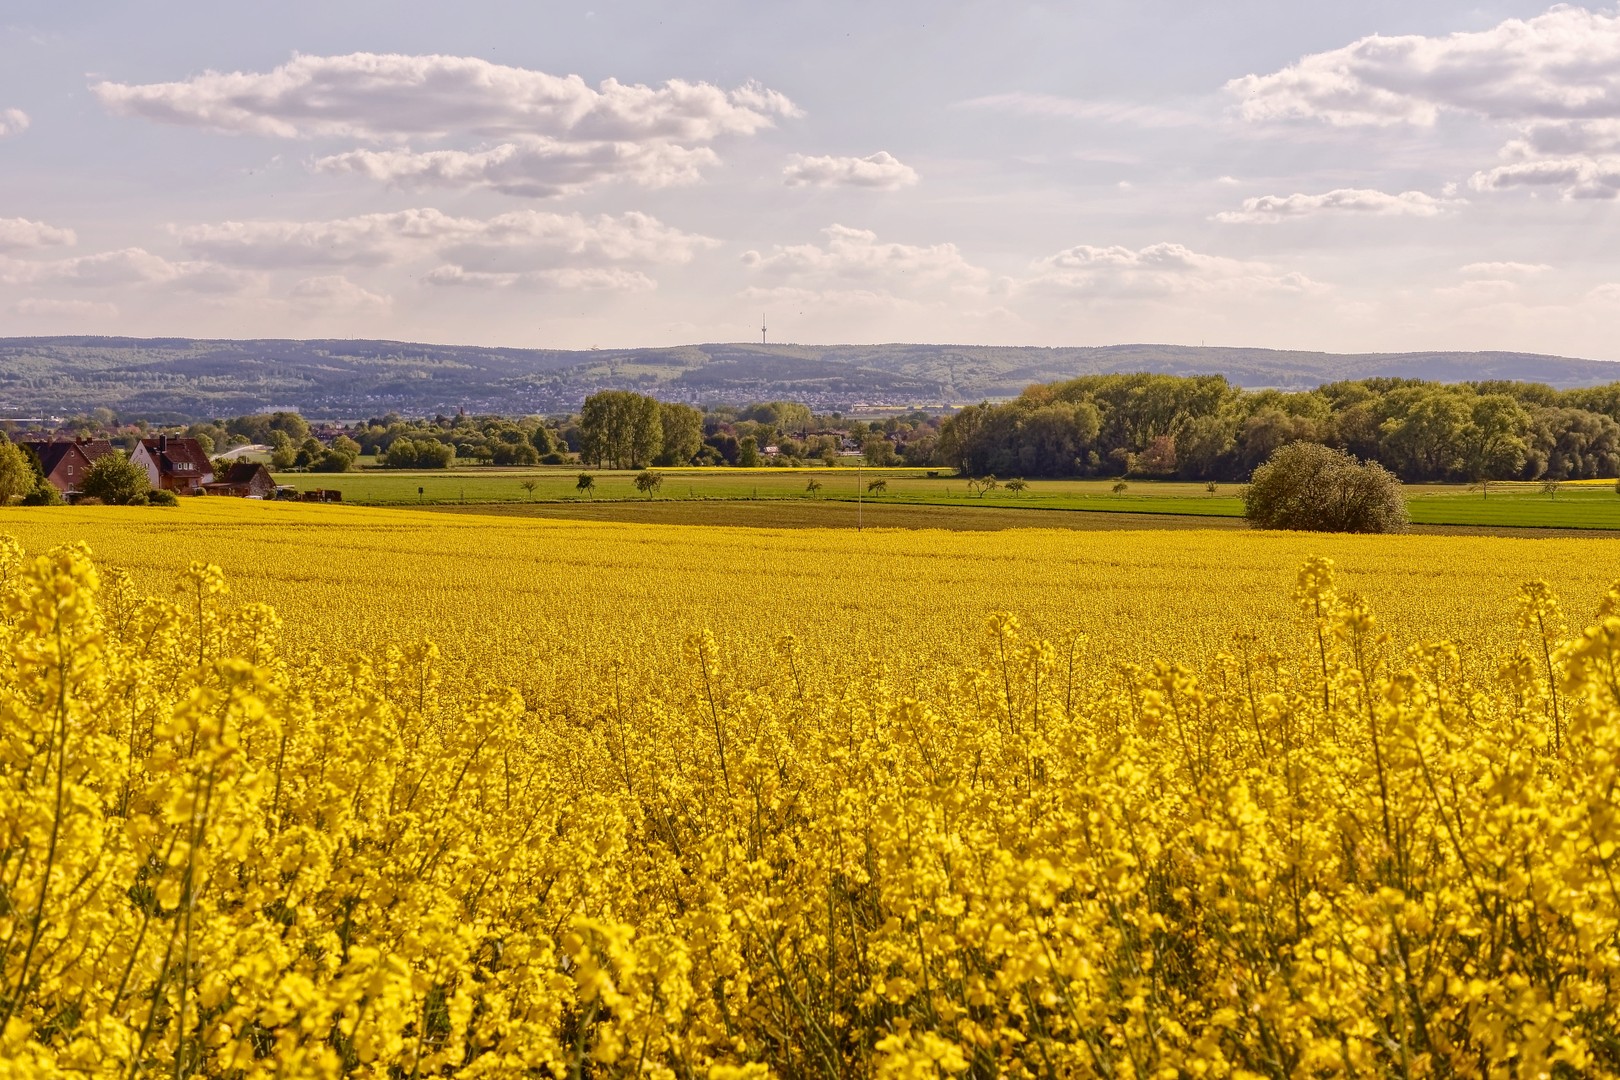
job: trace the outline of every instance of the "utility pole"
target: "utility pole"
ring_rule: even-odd
[[[861,533],[863,525],[863,467],[861,463],[857,464],[857,505],[858,509],[857,518],[857,531]]]
[[[762,312],[762,324],[761,328],[762,346],[766,344],[766,323],[765,314]]]

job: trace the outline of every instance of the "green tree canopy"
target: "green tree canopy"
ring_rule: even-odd
[[[109,505],[124,505],[137,498],[144,498],[151,489],[146,471],[121,454],[116,452],[105,454],[94,461],[82,478],[80,488],[83,495],[94,497]]]
[[[1404,532],[1408,521],[1404,496],[1398,479],[1376,462],[1361,462],[1345,452],[1314,443],[1298,442],[1281,448],[1255,471],[1252,481],[1244,490],[1245,516],[1257,528],[1364,533]]]

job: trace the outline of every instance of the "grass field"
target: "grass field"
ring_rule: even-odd
[[[442,471],[366,471],[344,474],[290,474],[277,478],[305,489],[321,487],[342,491],[345,501],[370,505],[552,505],[546,516],[613,517],[589,507],[622,502],[689,503],[719,500],[788,500],[803,507],[791,516],[805,524],[841,524],[846,514],[837,504],[861,502],[865,507],[930,506],[967,510],[961,527],[984,528],[985,512],[1072,511],[1119,514],[1162,514],[1199,518],[1236,518],[1242,516],[1241,485],[1219,485],[1212,495],[1201,482],[1133,481],[1116,494],[1113,480],[1033,480],[1022,493],[999,489],[981,494],[970,491],[965,480],[940,469],[934,478],[921,469],[662,469],[663,483],[651,500],[633,487],[634,472],[592,471],[596,487],[588,495],[577,491],[578,467],[510,468],[477,467]],[[1493,483],[1488,497],[1464,485],[1410,485],[1407,490],[1411,520],[1417,525],[1620,530],[1620,498],[1610,481],[1565,484],[1552,496],[1535,483]],[[649,520],[705,521],[701,511],[673,512]],[[867,485],[881,479],[887,490],[870,492]],[[1049,513],[1040,523],[1054,524]]]

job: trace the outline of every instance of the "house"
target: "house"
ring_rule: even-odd
[[[53,439],[49,440],[25,440],[17,444],[32,452],[40,461],[46,480],[62,492],[78,491],[83,476],[93,462],[106,454],[117,452],[107,440],[77,439],[79,440]]]
[[[79,444],[71,440],[21,441],[20,446],[32,452],[39,460],[46,480],[60,492],[78,491],[84,474],[90,469],[91,461]]]
[[[145,470],[150,484],[155,489],[172,491],[178,494],[200,494],[204,485],[214,481],[211,463],[196,439],[161,435],[156,438],[139,439],[130,460]]]
[[[225,473],[212,482],[203,484],[203,490],[208,494],[252,498],[274,498],[276,485],[270,471],[261,463],[239,461],[233,463]]]

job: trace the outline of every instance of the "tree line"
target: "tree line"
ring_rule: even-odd
[[[1031,387],[1013,401],[967,407],[942,424],[937,443],[938,462],[972,475],[1048,477],[1114,475],[1212,480],[1245,480],[1279,448],[1297,441],[1325,445],[1383,465],[1405,481],[1482,481],[1512,479],[1579,479],[1620,475],[1620,383],[1563,391],[1538,383],[1493,381],[1453,384],[1389,378],[1334,382],[1309,391],[1246,390],[1230,385],[1222,376],[1094,375]]]

